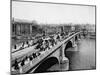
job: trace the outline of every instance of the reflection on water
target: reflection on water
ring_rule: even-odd
[[[95,57],[95,39],[81,39],[83,40],[79,41],[78,45],[76,46],[78,47],[72,48],[67,49],[65,53],[67,58],[69,59],[69,71],[76,70],[92,69],[94,69],[96,68]],[[59,64],[55,64],[55,65],[48,69],[48,71],[61,71],[63,66],[64,70],[66,70],[66,66],[68,65],[64,64],[63,64],[59,66]]]

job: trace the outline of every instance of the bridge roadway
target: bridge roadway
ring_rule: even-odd
[[[44,51],[43,52],[43,53],[36,58],[35,58],[31,61],[31,65],[30,62],[24,66],[22,68],[22,73],[26,73],[30,71],[30,69],[32,69],[36,67],[40,62],[41,64],[41,61],[48,57],[52,54],[57,50],[58,50],[58,47],[59,49],[62,45],[63,44],[65,43],[76,35],[80,33],[81,32],[78,32],[68,37],[62,41],[57,43],[57,45],[48,50]],[[34,47],[31,47],[27,48],[26,54],[28,50],[29,55],[31,53],[33,52],[31,51],[33,51],[34,53],[35,49],[34,52],[33,49],[34,49]],[[18,52],[13,54],[12,55],[12,56],[14,59],[11,60],[14,60],[16,58],[14,57],[18,57],[20,53],[21,52]],[[20,50],[23,51],[21,53],[23,54],[24,50]],[[20,55],[20,57],[21,57],[21,56]],[[29,53],[29,52],[30,52],[30,53]]]

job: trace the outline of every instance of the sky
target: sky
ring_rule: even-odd
[[[40,3],[28,2],[24,2],[12,1],[12,16],[13,18],[22,19],[28,20],[32,21],[35,20],[39,23],[48,24],[59,24],[66,23],[81,24],[95,24],[95,7],[93,6],[86,6],[72,5],[56,4]]]

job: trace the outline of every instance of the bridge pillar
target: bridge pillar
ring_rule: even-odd
[[[78,41],[81,39],[80,34],[78,34],[77,37],[78,37]]]
[[[66,56],[65,58],[65,45],[64,43],[61,47],[60,54],[60,64],[66,64],[67,65],[67,69],[65,70],[69,70],[69,60]],[[63,70],[63,69],[62,68],[62,70]]]
[[[72,42],[73,47],[76,47],[77,45],[75,39],[75,37],[73,37]]]

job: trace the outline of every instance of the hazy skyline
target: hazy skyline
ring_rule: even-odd
[[[86,6],[70,5],[56,4],[40,3],[26,2],[22,2],[12,1],[12,17],[19,19],[23,19],[30,20],[30,21],[35,20],[39,23],[54,24],[68,23],[79,24],[95,24],[95,7],[91,6]]]

